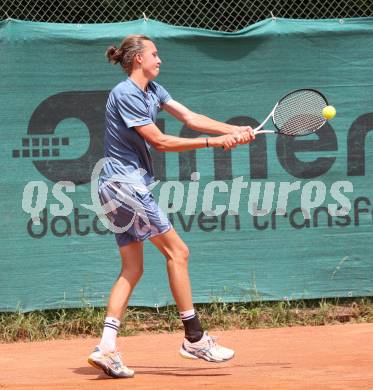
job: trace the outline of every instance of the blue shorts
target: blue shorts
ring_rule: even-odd
[[[127,245],[133,242],[142,241],[166,232],[172,228],[171,223],[155,201],[152,193],[142,185],[140,192],[135,185],[107,180],[100,180],[98,192],[101,204],[104,208],[104,212],[110,223],[110,229],[115,232],[116,241],[119,247]]]

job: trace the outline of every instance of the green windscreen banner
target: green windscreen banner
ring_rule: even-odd
[[[39,23],[8,20],[0,22],[1,107],[0,112],[1,209],[0,230],[0,311],[30,310],[105,305],[112,285],[120,271],[121,261],[113,232],[105,224],[97,208],[97,171],[102,158],[105,127],[105,106],[109,90],[126,77],[119,66],[109,65],[104,54],[110,44],[118,45],[128,34],[145,34],[155,41],[162,63],[158,82],[166,88],[173,98],[193,111],[230,124],[257,126],[269,113],[280,98],[293,89],[310,88],[321,91],[337,111],[337,116],[317,132],[307,137],[290,137],[267,134],[257,136],[255,142],[225,152],[221,149],[207,148],[180,153],[152,152],[156,177],[153,194],[190,250],[189,266],[195,303],[222,301],[226,302],[368,296],[373,294],[373,18],[339,20],[266,20],[234,33],[228,33],[171,26],[150,19],[124,23],[88,25]],[[174,303],[168,284],[165,258],[147,241],[144,247],[144,275],[131,297],[130,305],[155,307]],[[202,136],[162,111],[157,120],[158,127],[165,133],[188,138]]]

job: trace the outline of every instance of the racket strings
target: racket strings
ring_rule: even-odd
[[[306,135],[314,132],[320,128],[326,121],[322,115],[322,110],[327,104],[325,98],[317,92],[312,90],[299,90],[291,93],[284,97],[279,103],[273,115],[273,121],[280,133],[287,135]]]

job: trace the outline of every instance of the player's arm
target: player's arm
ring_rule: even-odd
[[[220,135],[225,134],[239,133],[244,132],[245,134],[241,141],[251,142],[255,137],[250,126],[237,126],[214,120],[204,115],[193,112],[186,107],[175,100],[171,99],[162,106],[167,112],[188,126],[190,129],[209,134],[216,134]]]
[[[162,133],[158,127],[153,123],[134,127],[137,132],[158,151],[163,152],[179,152],[208,147],[206,146],[217,147],[222,147],[227,150],[235,147],[239,140],[237,136],[230,134],[209,138],[207,142],[205,138],[185,138],[173,136]]]

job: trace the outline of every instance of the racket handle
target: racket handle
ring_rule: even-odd
[[[276,131],[270,130],[254,130],[254,133],[255,135],[260,134],[265,134],[276,133]]]

